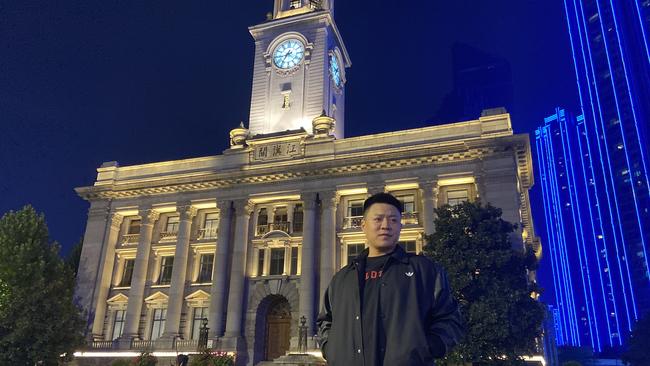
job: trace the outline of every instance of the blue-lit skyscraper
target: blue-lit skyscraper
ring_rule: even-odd
[[[650,310],[650,288],[648,248],[650,244],[649,224],[648,129],[650,122],[650,35],[650,0],[608,1],[582,0],[565,0],[568,28],[571,42],[588,146],[588,151],[593,165],[595,186],[603,212],[603,223],[612,227],[609,239],[618,250],[617,258],[625,269],[620,280],[626,284],[619,295],[625,302],[625,313],[617,313],[618,318],[624,319],[624,328],[628,329],[632,321]]]
[[[650,22],[650,0],[609,1],[583,0],[565,0],[565,7],[581,105],[581,116],[574,118],[559,108],[536,132],[537,156],[545,204],[548,248],[553,270],[557,316],[558,342],[562,344],[592,346],[596,352],[621,346],[625,341],[635,320],[650,311],[649,245],[650,241],[648,158],[648,136],[650,120],[650,54],[648,41]]]

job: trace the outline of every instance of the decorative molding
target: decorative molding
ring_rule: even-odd
[[[116,213],[113,213],[111,216],[111,227],[112,229],[119,230],[124,219],[124,216],[121,215]]]
[[[149,208],[146,209],[142,209],[139,211],[139,215],[141,218],[141,226],[149,225],[153,225],[159,218],[161,214],[157,211]]]
[[[254,210],[254,204],[248,199],[241,199],[243,200],[238,200],[234,201],[235,212],[238,216],[243,214],[249,217]]]
[[[340,201],[340,193],[337,191],[330,191],[328,192],[324,192],[319,194],[319,196],[321,200],[322,208],[325,209],[336,209]]]
[[[303,202],[303,211],[312,210],[314,210],[317,206],[317,200],[316,202],[317,194],[314,192],[306,192],[301,194],[301,199]]]
[[[197,215],[198,210],[190,204],[183,203],[182,205],[177,206],[177,212],[179,212],[180,216],[180,220],[184,221],[188,221],[190,220]]]
[[[223,217],[226,212],[230,212],[229,211],[232,206],[232,201],[228,200],[218,200],[216,203],[216,205],[220,212],[220,216]]]
[[[121,190],[91,187],[78,190],[79,195],[87,200],[104,199],[120,199],[202,191],[235,187],[244,184],[271,183],[286,181],[296,181],[308,178],[315,180],[355,174],[371,173],[377,171],[385,172],[393,170],[410,169],[415,166],[422,168],[429,166],[434,166],[438,167],[483,160],[493,156],[512,155],[512,150],[505,151],[503,147],[494,146],[488,147],[474,148],[455,153],[439,154],[435,150],[422,156],[399,159],[387,159],[382,161],[372,160],[366,157],[360,158],[350,158],[347,164],[331,167],[324,167],[311,163],[308,169],[301,170],[301,164],[296,164],[280,173],[261,173],[249,170],[248,175],[242,176],[238,173],[222,177],[212,175],[201,181],[161,185],[153,187],[134,187]],[[530,186],[530,167],[523,165],[518,160],[518,168],[524,187]],[[524,144],[517,148],[525,149]]]

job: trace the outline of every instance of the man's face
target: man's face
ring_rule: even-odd
[[[390,252],[395,246],[399,238],[401,229],[401,214],[395,206],[384,203],[375,203],[369,207],[362,221],[361,226],[366,238],[369,248],[371,256]]]

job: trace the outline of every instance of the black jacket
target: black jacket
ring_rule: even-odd
[[[447,278],[443,269],[426,257],[407,253],[398,245],[388,259],[381,278],[380,295],[380,306],[385,317],[383,321],[387,342],[384,355],[384,365],[401,366],[434,365],[433,359],[441,357],[459,342],[464,333],[464,325],[455,300],[451,295]],[[330,366],[370,366],[364,364],[362,346],[364,348],[362,330],[360,292],[368,250],[367,248],[353,262],[342,269],[334,276],[324,296],[322,310],[317,319],[322,353]],[[368,342],[370,347],[376,342]]]

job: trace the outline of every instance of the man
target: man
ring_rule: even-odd
[[[366,238],[368,247],[357,257],[334,276],[324,296],[322,310],[317,319],[323,356],[330,366],[401,366],[434,365],[433,359],[443,357],[460,339],[464,333],[464,328],[457,304],[451,295],[445,272],[426,257],[406,253],[398,244],[401,228],[401,204],[392,194],[380,193],[372,196],[364,202],[364,215],[361,226]]]

